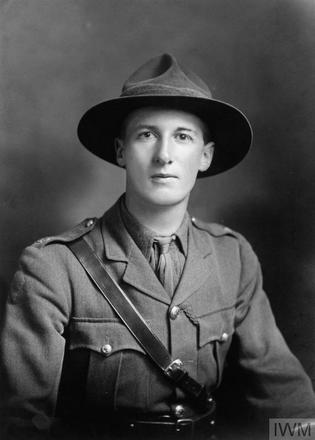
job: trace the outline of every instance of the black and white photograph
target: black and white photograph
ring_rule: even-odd
[[[315,0],[0,0],[0,433],[2,440],[246,440],[315,439]]]

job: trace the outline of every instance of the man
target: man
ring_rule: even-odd
[[[241,414],[241,422],[259,421],[266,432],[269,417],[310,417],[315,415],[315,400],[310,381],[298,361],[289,350],[275,323],[266,295],[263,291],[259,263],[248,242],[238,233],[216,224],[207,224],[190,217],[187,211],[188,200],[196,179],[220,173],[236,165],[246,154],[251,144],[251,128],[245,116],[236,108],[213,99],[207,86],[194,74],[181,68],[171,55],[161,55],[141,66],[127,81],[119,98],[99,104],[88,111],[80,121],[78,132],[82,144],[97,156],[126,169],[126,192],[101,219],[89,219],[65,234],[40,240],[25,250],[9,296],[2,338],[1,366],[5,416],[10,437],[36,435],[41,439],[48,431],[54,437],[75,438],[172,438],[210,438],[213,432],[214,416],[213,393],[218,400],[217,409],[219,420],[229,417],[230,390],[225,384],[227,363],[242,396],[231,405],[232,413]],[[131,332],[105,297],[110,289],[106,283],[103,294],[100,287],[106,276],[101,270],[101,281],[97,281],[86,266],[88,258],[78,259],[73,249],[76,243],[82,243],[82,237],[109,273],[118,283],[150,329],[164,345],[179,369],[189,375],[188,385],[206,387],[208,407],[200,407],[187,390],[169,380],[152,360],[141,342]],[[232,438],[239,438],[241,431],[235,431]],[[114,298],[121,294],[114,289]]]

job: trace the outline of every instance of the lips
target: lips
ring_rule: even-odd
[[[177,176],[173,175],[174,174],[162,173],[157,173],[150,176],[153,178],[177,178]]]

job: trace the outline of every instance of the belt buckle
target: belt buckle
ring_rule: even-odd
[[[184,434],[184,439],[190,440],[193,439],[194,433],[194,421],[190,418],[181,418],[176,420],[175,426],[175,430],[176,434]]]
[[[180,359],[176,359],[168,365],[166,369],[164,370],[165,374],[173,380],[177,381],[178,380],[185,374],[185,371],[183,369],[183,364],[181,360]]]
[[[208,433],[210,439],[213,434],[214,429],[215,425],[214,410],[210,410],[203,414],[200,414],[190,418],[181,418],[177,419],[175,426],[176,434],[182,433],[185,434],[184,438],[189,440],[193,439],[195,434],[201,430],[200,432]]]

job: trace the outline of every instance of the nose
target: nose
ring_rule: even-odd
[[[154,158],[154,162],[155,162],[162,165],[169,164],[173,163],[172,152],[172,147],[168,139],[166,138],[161,138],[157,144]]]

